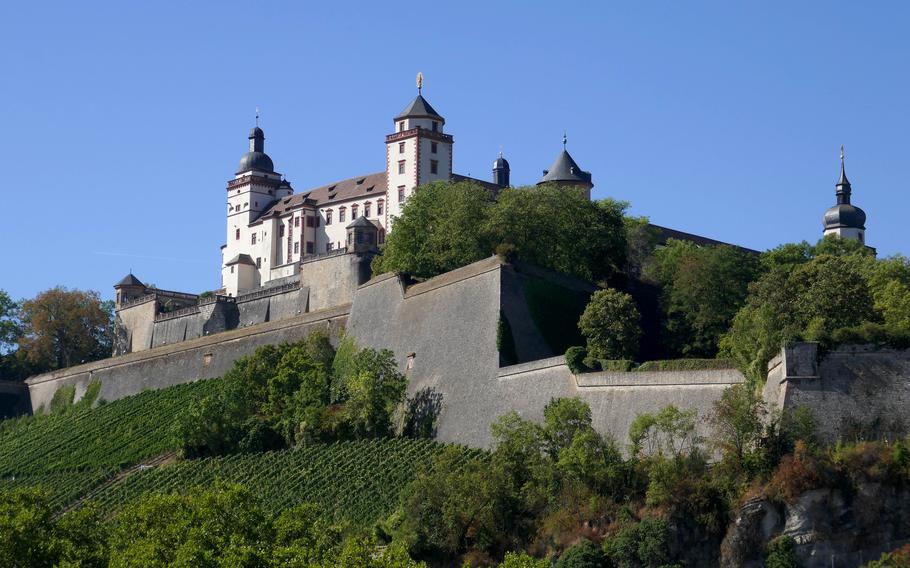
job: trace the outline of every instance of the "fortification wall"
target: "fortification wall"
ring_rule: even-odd
[[[374,253],[355,253],[339,252],[333,254],[317,256],[311,259],[302,261],[300,267],[300,284],[310,289],[309,304],[309,310],[318,310],[344,303],[352,303],[357,287],[370,279],[370,266]]]
[[[776,408],[790,411],[804,404],[813,411],[818,424],[818,433],[824,442],[833,443],[839,439],[872,438],[894,439],[910,434],[910,350],[877,349],[870,346],[845,346],[819,357],[817,343],[800,343],[785,347],[779,360],[774,362],[764,389],[765,400]]]
[[[296,341],[306,337],[314,330],[325,330],[336,340],[344,326],[350,306],[345,305],[284,320],[270,322],[254,327],[237,329],[214,335],[103,360],[36,376],[27,380],[33,412],[48,405],[57,389],[65,385],[76,385],[76,401],[83,396],[88,385],[93,380],[101,381],[100,397],[109,401],[136,394],[147,389],[157,389],[202,379],[220,376],[229,369],[238,357],[249,354],[262,345]]]
[[[348,332],[359,345],[393,349],[402,368],[407,368],[409,353],[414,355],[409,373],[409,394],[431,387],[443,395],[438,424],[439,440],[488,447],[492,441],[489,426],[498,416],[513,410],[529,420],[542,420],[544,407],[553,397],[580,397],[591,405],[597,430],[612,435],[621,443],[627,442],[628,426],[640,412],[655,412],[670,403],[705,415],[726,387],[744,381],[742,374],[734,370],[634,373],[594,373],[577,378],[569,371],[561,355],[501,368],[496,343],[496,330],[502,301],[512,303],[510,317],[517,344],[529,342],[528,354],[546,349],[529,318],[521,321],[518,292],[521,279],[533,276],[528,271],[517,272],[494,257],[405,289],[399,277],[385,274],[358,289],[348,322]]]
[[[131,305],[118,311],[116,315],[115,328],[117,332],[115,354],[121,354],[136,351],[151,349],[154,330],[154,323],[157,306],[155,298],[151,296],[145,301]]]

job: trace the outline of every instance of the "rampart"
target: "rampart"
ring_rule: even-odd
[[[785,347],[780,355],[769,364],[769,374],[764,389],[764,399],[774,408],[789,411],[804,406],[811,409],[818,424],[818,433],[824,442],[832,443],[840,439],[892,439],[905,436],[910,432],[910,350],[877,349],[871,346],[845,346],[820,356],[816,343],[796,343]]]
[[[162,388],[192,381],[220,376],[226,372],[237,358],[249,354],[262,345],[298,341],[316,330],[324,330],[333,338],[337,338],[344,326],[350,306],[344,305],[333,308],[267,323],[128,354],[35,376],[27,380],[32,411],[47,407],[58,388],[67,385],[76,385],[76,400],[81,399],[90,381],[101,381],[100,397],[109,401],[136,394],[144,390]]]

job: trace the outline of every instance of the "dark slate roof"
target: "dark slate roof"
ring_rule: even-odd
[[[865,229],[866,214],[862,209],[847,203],[831,206],[825,213],[823,219],[823,225],[825,229],[844,228],[850,228]]]
[[[114,287],[129,286],[144,286],[144,284],[136,277],[131,273],[116,283]]]
[[[264,131],[256,125],[251,131],[249,135],[249,138],[258,138],[256,137],[264,138]]]
[[[509,163],[506,159],[500,156],[493,162],[493,169],[510,169]]]
[[[375,228],[374,224],[364,216],[360,216],[346,226],[346,229],[354,228],[359,227],[368,227]]]
[[[236,173],[241,173],[253,170],[270,173],[274,173],[274,166],[270,157],[263,152],[252,151],[245,154],[241,159]]]
[[[548,170],[544,170],[544,176],[538,183],[554,182],[559,181],[574,181],[591,183],[592,177],[590,172],[583,171],[572,158],[564,148]]]
[[[694,234],[652,224],[649,223],[649,227],[653,229],[657,232],[657,244],[664,245],[670,239],[682,240],[691,242],[697,246],[712,246],[721,245],[730,246],[742,252],[759,255],[759,251]]]
[[[239,254],[225,264],[226,266],[238,264],[244,264],[251,265],[255,266],[255,263],[249,254]]]
[[[450,178],[451,181],[456,182],[463,182],[463,181],[475,183],[489,190],[497,192],[502,190],[503,188],[494,183],[458,174],[453,173]]]
[[[414,117],[436,118],[444,122],[443,117],[437,113],[429,103],[420,94],[393,120],[399,120],[403,118]]]

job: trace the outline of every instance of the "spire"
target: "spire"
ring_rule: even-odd
[[[849,204],[852,190],[851,185],[845,174],[845,157],[844,146],[841,144],[840,153],[840,176],[836,186],[837,204]]]

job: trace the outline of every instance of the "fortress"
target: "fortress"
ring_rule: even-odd
[[[553,397],[580,396],[591,405],[596,427],[623,441],[634,416],[673,404],[706,414],[725,387],[745,380],[737,369],[660,372],[600,372],[575,376],[564,363],[564,346],[550,344],[534,307],[536,289],[585,299],[596,289],[591,284],[530,265],[506,262],[495,256],[419,283],[400,273],[371,277],[370,265],[410,195],[426,182],[445,180],[474,182],[495,193],[509,187],[510,165],[501,155],[493,162],[492,181],[477,180],[453,173],[453,136],[444,131],[445,121],[420,92],[393,120],[393,132],[385,137],[386,169],[296,193],[265,152],[265,134],[258,124],[249,134],[249,149],[226,188],[226,242],[221,248],[221,288],[198,295],[150,288],[131,273],[117,284],[114,358],[34,376],[27,381],[33,412],[47,406],[59,387],[75,384],[77,400],[92,381],[101,381],[101,398],[112,400],[153,388],[220,376],[240,357],[265,344],[297,340],[320,328],[336,340],[343,331],[360,346],[392,349],[409,378],[409,396],[421,393],[439,407],[438,439],[480,446],[490,444],[489,423],[511,409],[529,418],[541,418],[543,407]],[[851,423],[887,414],[910,397],[910,352],[837,351],[819,360],[811,344],[786,347],[770,365],[765,397],[781,409],[804,403],[825,412],[825,434],[833,438]],[[865,241],[865,212],[851,204],[852,189],[844,170],[842,153],[835,205],[824,214],[824,233]],[[584,189],[590,198],[593,175],[581,169],[566,149],[565,145],[539,182]],[[661,243],[669,238],[686,239],[700,245],[720,243],[708,238],[653,225]],[[895,420],[891,426],[896,433],[907,426]]]

